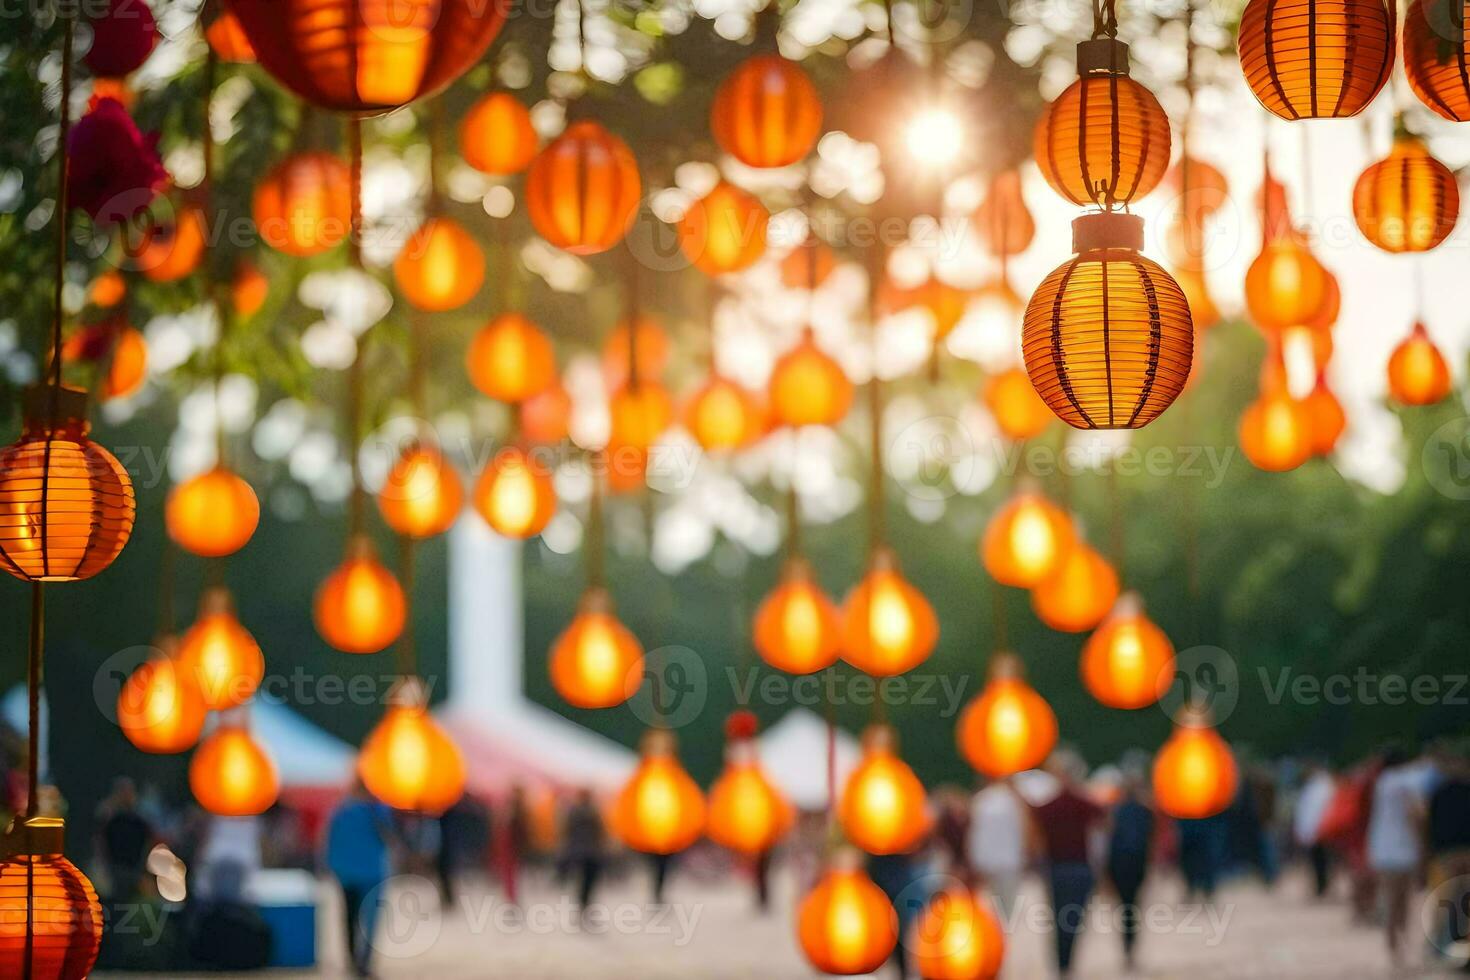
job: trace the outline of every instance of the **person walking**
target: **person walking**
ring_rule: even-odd
[[[1462,912],[1470,908],[1470,761],[1463,747],[1457,749],[1441,745],[1435,753],[1440,780],[1428,799],[1426,840],[1429,854],[1429,886],[1441,915],[1431,938],[1435,949],[1444,957],[1457,945],[1468,940]],[[1461,956],[1459,965],[1469,973],[1470,966]]]
[[[566,814],[563,831],[563,866],[569,871],[576,871],[580,876],[577,901],[580,916],[585,919],[601,874],[604,860],[605,830],[602,817],[597,808],[590,790],[582,789]]]
[[[1141,776],[1131,775],[1125,779],[1122,795],[1110,815],[1112,824],[1107,855],[1107,871],[1120,905],[1120,929],[1126,970],[1131,973],[1136,969],[1135,949],[1142,918],[1139,902],[1140,893],[1147,876],[1155,822],[1153,810],[1143,801]]]
[[[987,782],[982,779],[980,787],[972,798],[967,839],[968,864],[980,877],[1002,917],[1008,922],[1013,916],[1028,853],[1029,806],[1007,781]]]
[[[1085,925],[1086,911],[1095,883],[1089,848],[1091,834],[1103,825],[1106,812],[1084,792],[1085,765],[1079,756],[1069,750],[1058,750],[1046,767],[1060,783],[1056,797],[1031,809],[1047,870],[1050,897],[1054,920],[1055,953],[1059,977],[1070,977],[1077,941]]]
[[[378,914],[376,892],[391,875],[392,821],[389,809],[371,797],[359,780],[331,815],[327,828],[325,862],[343,892],[346,948],[350,967],[358,978],[371,976],[372,945]]]
[[[1410,900],[1417,872],[1423,857],[1422,837],[1425,806],[1427,769],[1416,764],[1405,751],[1395,746],[1384,752],[1382,769],[1374,786],[1367,838],[1367,858],[1386,911],[1385,936],[1391,964],[1397,969],[1404,961],[1404,934],[1408,921]]]
[[[152,826],[139,810],[136,786],[131,779],[121,777],[114,781],[112,793],[99,808],[98,844],[110,888],[107,897],[113,901],[124,902],[134,898],[139,890],[148,853],[158,838]]]
[[[1331,853],[1321,832],[1325,815],[1337,791],[1336,781],[1328,768],[1320,762],[1309,763],[1301,791],[1296,801],[1292,830],[1295,844],[1307,855],[1312,874],[1314,896],[1320,900],[1326,897],[1330,886]]]

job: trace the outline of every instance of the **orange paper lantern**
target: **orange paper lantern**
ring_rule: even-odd
[[[781,357],[774,366],[769,383],[769,399],[773,420],[778,424],[795,428],[808,425],[834,425],[847,415],[853,399],[853,385],[837,362],[822,351],[808,331],[796,346]]]
[[[944,888],[931,897],[914,923],[907,945],[913,956],[915,968],[922,980],[992,980],[1000,971],[1005,955],[1005,936],[998,918],[987,899],[979,897],[966,886],[956,883]]]
[[[572,706],[584,708],[608,708],[623,703],[635,693],[643,681],[643,650],[636,638],[615,616],[610,596],[605,589],[593,587],[586,590],[580,599],[576,616],[568,627],[554,642],[549,657],[550,679],[558,694]]]
[[[729,379],[713,374],[686,404],[684,415],[685,426],[701,447],[712,452],[726,451],[742,448],[756,441],[765,433],[765,420],[763,407],[752,393]]]
[[[1084,645],[1080,663],[1080,674],[1085,687],[1100,704],[1116,709],[1137,709],[1156,703],[1173,681],[1174,647],[1164,632],[1145,615],[1141,600],[1135,592],[1122,596],[1110,615]]]
[[[551,467],[537,455],[517,446],[505,446],[488,462],[473,491],[472,504],[489,526],[500,535],[511,538],[528,539],[540,533],[556,513],[557,500]]]
[[[1451,389],[1451,377],[1447,362],[1428,334],[1422,322],[1416,322],[1409,336],[1395,348],[1388,362],[1388,388],[1390,397],[1401,405],[1422,406],[1437,403],[1448,395]]]
[[[292,257],[308,257],[328,251],[347,237],[351,225],[350,176],[348,165],[334,154],[323,151],[293,153],[271,169],[256,185],[252,200],[252,215],[263,243]]]
[[[1309,414],[1301,401],[1292,397],[1282,382],[1265,386],[1257,400],[1251,403],[1242,414],[1238,427],[1238,438],[1242,452],[1257,468],[1270,472],[1284,472],[1296,468],[1312,456],[1312,426]]]
[[[747,166],[758,168],[778,168],[797,163],[812,150],[821,131],[822,106],[815,88],[799,66],[775,54],[759,54],[745,60],[719,85],[711,107],[710,127],[713,135],[720,148]]]
[[[521,172],[529,166],[539,147],[539,141],[528,110],[518,99],[506,92],[490,92],[476,102],[465,115],[460,125],[459,138],[460,153],[467,164],[486,174],[503,176]]]
[[[445,217],[430,217],[409,238],[392,265],[395,281],[409,303],[427,312],[445,312],[462,306],[474,297],[483,283],[485,264],[483,253],[473,237],[456,222]]]
[[[464,760],[457,746],[427,711],[426,693],[417,678],[409,678],[399,683],[390,696],[390,703],[382,719],[364,741],[357,762],[357,772],[367,790],[382,803],[396,810],[437,816],[456,804],[463,796],[467,778]]]
[[[1180,720],[1173,733],[1156,756],[1153,765],[1152,780],[1156,804],[1163,812],[1177,819],[1202,819],[1221,813],[1233,802],[1238,782],[1238,769],[1229,747],[1202,715],[1188,711]]]
[[[530,165],[525,190],[530,218],[537,233],[553,245],[579,256],[604,252],[622,239],[636,214],[642,194],[637,162],[627,144],[593,120],[583,119],[571,123],[564,133],[540,151]]]
[[[37,582],[67,582],[90,578],[113,563],[131,536],[136,512],[132,483],[120,463],[105,449],[89,439],[85,392],[75,388],[35,387],[25,393],[21,438],[0,452],[0,568],[22,580]],[[51,424],[53,396],[55,404],[55,425]]]
[[[342,652],[358,654],[376,653],[386,648],[399,637],[406,623],[407,606],[403,590],[395,577],[378,559],[370,539],[363,535],[356,535],[348,540],[346,559],[318,586],[313,603],[313,618],[317,631],[330,646]]]
[[[98,953],[103,930],[103,918],[99,899],[90,881],[63,854],[65,825],[59,817],[38,816],[27,819],[17,818],[0,842],[4,857],[0,862],[0,975],[21,980],[83,980],[90,974]]]
[[[645,733],[639,765],[613,802],[609,823],[620,840],[630,848],[644,853],[666,855],[685,850],[698,840],[704,829],[706,810],[705,800],[698,786],[680,764],[676,754],[676,740],[671,731],[655,729]]]
[[[408,447],[395,463],[377,497],[379,509],[386,523],[399,534],[418,539],[436,536],[446,531],[456,522],[463,505],[463,491],[459,475],[438,449],[427,445],[415,444]]]
[[[1396,32],[1392,7],[1381,0],[1250,0],[1242,12],[1238,40],[1239,58],[1246,81],[1261,104],[1272,113],[1286,119],[1351,117],[1364,110],[1388,79],[1393,65]]]
[[[639,381],[660,379],[668,366],[672,352],[672,344],[667,333],[656,318],[648,315],[638,315],[635,330],[627,319],[621,320],[608,335],[603,345],[602,366],[605,383],[611,390],[625,385],[629,377],[630,361],[636,360],[634,367]]]
[[[207,590],[201,598],[199,616],[181,640],[177,661],[198,686],[205,705],[210,710],[221,711],[243,704],[255,693],[264,675],[264,658],[258,644],[235,616],[233,600],[227,588],[216,586]]]
[[[546,390],[557,382],[555,355],[550,339],[523,314],[512,312],[496,316],[475,334],[466,353],[466,368],[471,381],[487,397],[511,403],[522,402]]]
[[[1301,402],[1309,420],[1309,439],[1312,453],[1319,456],[1331,453],[1346,427],[1346,416],[1340,403],[1327,384],[1324,371],[1319,370],[1313,390]]]
[[[980,545],[980,554],[986,571],[1000,584],[1033,589],[1057,571],[1077,540],[1072,522],[1065,512],[1036,491],[1023,489],[997,511],[988,524]]]
[[[794,813],[790,805],[761,770],[752,740],[742,739],[731,742],[724,770],[709,790],[707,834],[713,842],[743,855],[756,856],[767,854],[790,829],[794,821]]]
[[[815,580],[809,563],[798,557],[786,562],[781,583],[762,602],[755,613],[753,642],[761,658],[772,667],[794,674],[810,674],[830,666],[837,660],[841,646],[841,622],[837,609]]]
[[[1402,133],[1396,140],[1388,157],[1369,166],[1358,178],[1353,191],[1353,213],[1359,229],[1372,244],[1390,253],[1421,252],[1436,248],[1452,232],[1458,219],[1460,198],[1455,174],[1431,155],[1422,140]]]
[[[546,445],[558,443],[567,438],[572,408],[571,398],[559,381],[554,381],[549,388],[521,402],[520,419],[520,433],[526,441],[533,444]]]
[[[1247,310],[1253,322],[1265,333],[1277,333],[1293,327],[1311,325],[1321,320],[1331,301],[1330,274],[1294,234],[1268,241],[1246,272],[1245,291]]]
[[[1049,705],[1024,679],[1022,666],[1015,654],[1001,653],[993,658],[986,687],[962,712],[956,731],[958,749],[973,768],[991,778],[998,779],[1038,767],[1055,747],[1058,733],[1056,717]]]
[[[1013,168],[1000,171],[992,176],[986,196],[971,218],[989,252],[996,256],[1014,256],[1025,252],[1033,240],[1036,228],[1034,220],[1024,200],[1019,170]]]
[[[225,9],[220,11],[214,19],[205,29],[205,39],[220,61],[241,64],[257,62],[257,57],[253,46],[241,27],[237,18],[232,11]]]
[[[895,555],[890,549],[880,548],[872,555],[866,575],[848,594],[843,605],[843,659],[857,669],[876,677],[894,676],[906,672],[926,660],[938,641],[939,624],[933,608],[921,593],[903,578]]]
[[[1054,571],[1035,586],[1032,592],[1032,607],[1042,622],[1051,628],[1063,632],[1083,632],[1094,628],[1112,608],[1120,594],[1118,576],[1110,564],[1097,552],[1081,541],[1069,549]]]
[[[127,283],[123,276],[115,270],[108,270],[98,275],[89,286],[87,300],[91,304],[99,308],[111,308],[122,302],[127,296]]]
[[[190,788],[201,807],[216,816],[237,817],[260,815],[275,804],[279,791],[279,778],[275,764],[265,749],[240,721],[222,721],[219,727],[197,746],[189,767]]]
[[[807,290],[819,288],[836,268],[837,261],[832,249],[810,232],[802,243],[792,250],[782,259],[780,267],[782,283],[786,288]]]
[[[747,268],[764,256],[769,213],[757,198],[726,181],[721,181],[703,197],[692,203],[677,225],[680,246],[684,254],[700,271],[712,276],[736,272]]]
[[[258,525],[260,513],[258,498],[248,483],[226,468],[217,466],[174,487],[169,493],[165,508],[165,522],[170,538],[187,552],[205,557],[222,557],[235,553],[251,539]]]
[[[886,963],[897,945],[898,923],[893,905],[862,869],[860,856],[854,851],[844,850],[834,855],[829,868],[802,900],[797,911],[797,928],[799,943],[808,962],[820,973],[835,975],[854,975],[874,973]]]
[[[609,403],[610,426],[609,447],[627,447],[641,451],[651,448],[672,422],[674,412],[672,400],[666,389],[658,382],[640,381],[635,385],[625,385],[613,393]]]
[[[173,221],[150,225],[143,233],[139,242],[129,250],[134,267],[146,278],[153,282],[164,283],[176,282],[192,274],[203,261],[208,242],[206,219],[202,210],[193,204],[182,204]]]
[[[1405,15],[1402,59],[1405,74],[1413,91],[1422,103],[1444,118],[1453,121],[1470,121],[1470,36],[1463,27],[1467,20],[1464,0],[1410,0]]]
[[[846,781],[838,806],[838,819],[847,841],[870,854],[899,854],[914,851],[928,833],[930,822],[924,788],[909,766],[897,754],[897,735],[890,726],[873,724],[863,734],[863,758]]]
[[[990,377],[984,387],[984,401],[1002,435],[1014,441],[1022,441],[1042,434],[1057,417],[1037,393],[1025,371],[1018,368],[1010,368]]]
[[[141,388],[147,377],[148,345],[142,333],[121,319],[111,319],[86,327],[71,337],[63,344],[63,359],[68,362],[89,359],[91,349],[102,347],[104,352],[95,359],[106,361],[106,372],[101,379],[100,392],[104,400],[129,397]]]
[[[160,655],[142,663],[131,673],[120,689],[117,704],[117,719],[119,727],[128,741],[141,751],[154,754],[174,754],[188,750],[198,741],[206,721],[206,710],[197,683],[176,660],[177,641],[170,637],[162,641]]]
[[[269,281],[254,263],[242,260],[236,267],[231,289],[233,312],[240,317],[248,319],[261,309],[269,294]]]

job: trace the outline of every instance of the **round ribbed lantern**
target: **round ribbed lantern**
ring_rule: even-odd
[[[1405,15],[1403,42],[1403,67],[1411,88],[1420,101],[1442,117],[1454,121],[1470,121],[1470,33],[1465,29],[1470,5],[1466,0],[1411,0]]]
[[[101,907],[95,891],[88,879],[63,854],[64,824],[60,818],[39,816],[24,820],[18,818],[3,839],[4,858],[0,863],[0,976],[25,980],[81,980],[89,974],[98,954],[103,925]]]
[[[384,0],[231,0],[230,5],[264,69],[306,101],[327,109],[360,114],[384,113],[440,91],[478,61],[503,26],[510,4],[477,0],[421,0],[399,4]]]
[[[36,387],[26,393],[21,439],[0,452],[0,568],[21,579],[34,582],[67,582],[90,578],[113,563],[131,535],[135,516],[134,492],[127,472],[107,450],[88,439],[84,392],[79,389]],[[54,424],[51,402],[55,401]]]
[[[1246,81],[1262,105],[1273,114],[1288,119],[1349,117],[1358,114],[1370,103],[1389,78],[1394,58],[1395,24],[1392,9],[1381,0],[1250,0],[1241,17],[1238,46],[1240,62]]]
[[[1129,77],[1128,47],[1114,38],[1096,37],[1077,45],[1078,78],[1045,110],[1034,134],[1034,155],[1041,172],[1053,189],[1076,205],[1122,205],[1144,195],[1159,184],[1169,165],[1171,138],[1168,118],[1152,92]]]
[[[1083,215],[1073,222],[1075,257],[1048,276],[1030,299],[1023,326],[1023,350],[1028,374],[1038,393],[1053,411],[1068,424],[1081,429],[1139,428],[1151,422],[1175,400],[1187,381],[1193,357],[1194,332],[1188,303],[1181,289],[1162,267],[1139,254],[1143,239],[1142,219],[1115,211]]]
[[[351,219],[349,190],[350,174],[347,164],[335,155],[324,151],[295,153],[281,161],[256,184],[252,200],[252,216],[263,241],[272,248],[294,257],[309,257],[330,249],[346,237]]]
[[[1423,141],[1411,135],[1403,134],[1396,138],[1389,155],[1366,169],[1356,181],[1353,196],[1353,213],[1359,228],[1367,239],[1377,247],[1391,253],[1420,252],[1435,248],[1452,232],[1458,218],[1460,199],[1455,174],[1430,154]]]
[[[593,119],[582,119],[571,123],[563,134],[542,149],[529,166],[524,193],[534,230],[553,245],[579,256],[604,252],[623,238],[636,213],[641,195],[641,181],[636,159],[626,143]]]
[[[758,168],[778,168],[796,163],[810,152],[821,132],[822,106],[815,87],[798,65],[775,54],[757,54],[739,65],[719,86],[712,104],[710,122],[712,134],[722,149],[747,166]]]

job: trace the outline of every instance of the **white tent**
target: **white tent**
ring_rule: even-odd
[[[799,708],[791,711],[758,738],[761,763],[767,775],[781,790],[792,804],[803,810],[823,810],[829,803],[829,732],[827,724],[819,715],[805,708]],[[835,733],[835,761],[836,783],[839,792],[847,777],[858,763],[861,752],[858,739],[840,728]]]
[[[283,787],[347,787],[355,765],[356,749],[320,728],[286,705],[273,700],[258,698],[251,703],[249,721],[252,732],[265,747],[275,762]]]

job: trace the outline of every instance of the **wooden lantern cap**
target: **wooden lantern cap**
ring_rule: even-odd
[[[1076,51],[1077,70],[1080,76],[1099,75],[1128,76],[1130,68],[1129,48],[1127,44],[1111,37],[1097,37],[1078,43]]]
[[[1144,242],[1144,223],[1140,216],[1118,211],[1099,211],[1082,215],[1073,220],[1073,250],[1078,253],[1101,249],[1126,249],[1137,251],[1142,249]]]
[[[376,549],[370,537],[364,533],[354,533],[348,537],[345,550],[347,561],[358,561],[376,558]]]
[[[64,427],[69,423],[85,422],[87,414],[87,392],[83,389],[68,385],[37,384],[27,387],[22,396],[22,413],[28,428],[47,427],[52,414],[53,391],[55,402],[55,417],[57,427]]]
[[[58,817],[37,816],[27,819],[15,818],[0,842],[0,858],[7,860],[22,856],[60,855],[64,848],[64,820]]]
[[[422,681],[415,675],[405,675],[397,680],[388,695],[388,703],[392,706],[411,711],[422,711],[427,708],[428,696]]]
[[[897,752],[898,737],[894,728],[890,725],[882,723],[874,723],[865,728],[861,737],[862,747],[869,752]]]
[[[583,591],[578,604],[578,614],[598,615],[609,614],[613,613],[613,604],[611,596],[605,587],[598,586],[589,586]]]
[[[1002,651],[994,654],[989,665],[988,675],[990,680],[1016,680],[1024,677],[1024,667],[1019,657],[1014,653],[1007,651]]]
[[[202,594],[200,602],[200,616],[234,614],[235,605],[231,592],[225,586],[211,586]]]
[[[654,757],[673,757],[677,751],[677,738],[671,730],[664,728],[650,728],[645,733],[640,742],[641,753],[645,758]]]

